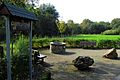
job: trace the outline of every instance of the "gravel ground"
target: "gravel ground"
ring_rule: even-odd
[[[47,58],[45,60],[46,64],[48,64],[48,66],[46,67],[50,68],[50,69],[52,73],[52,78],[55,80],[120,80],[120,58],[119,59],[115,60],[107,59],[102,57],[104,53],[108,51],[108,49],[101,49],[97,50],[87,49],[78,49],[74,48],[76,49],[66,49],[66,53],[62,54],[56,54],[50,53],[50,51],[48,49],[39,51],[43,54],[47,55]],[[77,57],[79,56],[89,56],[94,59],[95,63],[91,66],[89,70],[81,71],[78,70],[73,66],[72,61],[73,60]],[[120,57],[120,49],[117,49],[117,52],[119,56]]]

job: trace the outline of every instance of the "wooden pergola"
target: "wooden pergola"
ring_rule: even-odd
[[[6,34],[6,50],[7,64],[7,80],[11,80],[11,65],[10,50],[10,34],[11,22],[14,21],[18,22],[23,21],[28,23],[29,24],[28,29],[29,27],[29,34],[30,38],[29,43],[30,50],[29,59],[29,64],[30,76],[30,80],[32,80],[32,22],[37,20],[36,16],[32,13],[22,8],[20,8],[14,5],[10,4],[2,3],[0,6],[0,15],[1,15],[3,16],[5,20]]]

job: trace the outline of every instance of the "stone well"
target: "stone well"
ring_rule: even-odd
[[[50,42],[50,52],[53,53],[59,53],[60,54],[65,53],[65,47],[66,43],[62,42]]]

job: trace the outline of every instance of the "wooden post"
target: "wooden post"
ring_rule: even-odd
[[[29,40],[30,49],[29,60],[29,64],[30,76],[30,80],[32,80],[32,21],[30,21],[30,42]]]
[[[5,16],[5,18],[4,16],[5,20],[6,34],[6,49],[7,63],[7,80],[11,80],[11,65],[10,52],[10,21],[9,16]]]

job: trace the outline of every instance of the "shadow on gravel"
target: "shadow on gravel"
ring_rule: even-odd
[[[65,52],[61,54],[57,54],[60,55],[73,55],[77,53],[74,52]]]
[[[53,66],[53,65],[46,62],[44,62],[40,64],[44,67],[49,67]]]

